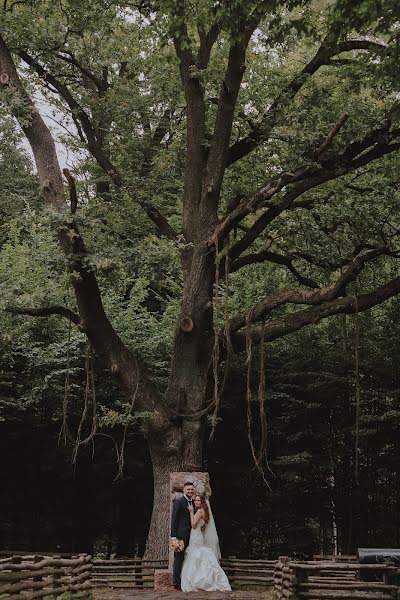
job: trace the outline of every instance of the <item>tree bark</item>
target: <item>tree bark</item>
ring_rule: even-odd
[[[189,432],[187,427],[171,423],[161,431],[155,431],[148,436],[148,443],[152,462],[154,491],[153,496],[153,507],[151,521],[144,559],[168,559],[168,543],[170,535],[170,472],[202,470],[202,432],[201,421],[194,425],[190,425]]]
[[[166,559],[168,556],[168,540],[170,535],[169,528],[170,498],[170,472],[182,471],[183,467],[179,453],[166,457],[164,451],[160,448],[149,443],[153,469],[153,485],[154,485],[152,514],[148,538],[146,544],[145,559]]]

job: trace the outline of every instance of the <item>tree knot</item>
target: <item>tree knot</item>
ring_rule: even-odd
[[[185,316],[181,318],[180,325],[181,330],[185,332],[185,333],[189,333],[193,330],[194,326],[193,320],[189,316]]]

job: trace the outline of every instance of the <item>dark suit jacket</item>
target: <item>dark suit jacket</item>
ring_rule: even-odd
[[[184,496],[175,499],[173,503],[172,515],[171,524],[171,537],[175,537],[183,540],[187,543],[190,537],[191,527],[190,514],[188,508],[188,502]]]

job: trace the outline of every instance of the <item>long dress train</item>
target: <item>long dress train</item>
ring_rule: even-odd
[[[183,592],[202,591],[232,591],[226,575],[220,566],[217,558],[211,548],[205,545],[203,534],[201,528],[204,524],[204,520],[201,520],[196,528],[191,530],[189,546],[186,550],[181,576],[181,588]]]

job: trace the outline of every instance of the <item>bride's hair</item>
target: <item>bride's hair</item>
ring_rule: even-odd
[[[205,513],[205,517],[204,519],[207,525],[210,519],[209,510],[207,505],[206,498],[204,495],[196,494],[195,499],[198,498],[200,499],[201,503],[201,507],[204,511]]]

